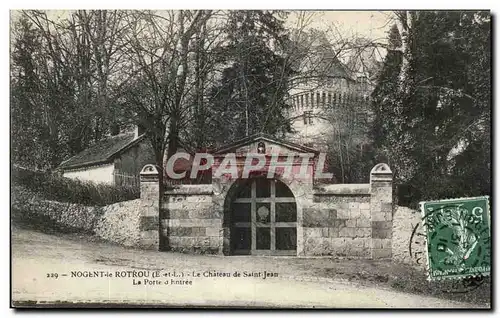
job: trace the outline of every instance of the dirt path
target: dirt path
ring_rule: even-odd
[[[239,306],[359,308],[418,308],[429,307],[452,308],[472,308],[470,304],[435,298],[403,293],[379,286],[376,281],[361,284],[339,279],[326,278],[324,273],[332,274],[332,270],[342,271],[341,261],[333,267],[331,259],[318,258],[306,259],[275,257],[235,257],[207,256],[136,250],[99,242],[89,242],[88,239],[50,235],[17,228],[12,230],[12,293],[14,301],[114,303],[143,304],[163,304],[171,306]],[[357,261],[363,270],[369,270],[370,266],[379,268],[385,264],[367,261]],[[118,276],[149,275],[149,277],[116,277],[118,271]],[[271,273],[274,277],[262,278],[263,272]],[[230,275],[230,277],[212,277],[215,275]],[[243,277],[247,275],[258,275],[262,277]],[[183,281],[188,284],[171,284]],[[241,277],[233,277],[236,271]],[[153,278],[154,273],[158,273],[158,277]],[[58,274],[57,278],[48,276]],[[90,275],[95,277],[76,277]]]

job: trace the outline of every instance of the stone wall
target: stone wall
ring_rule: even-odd
[[[95,235],[108,241],[131,247],[139,245],[140,239],[140,220],[141,212],[139,199],[129,201],[121,202],[103,207],[102,210],[102,214],[97,221],[94,229]]]
[[[207,185],[181,185],[172,189],[168,189],[165,193],[160,215],[161,221],[162,235],[168,248],[173,251],[197,253],[210,253],[214,254],[221,253],[222,241],[222,215],[213,207],[212,200],[213,193],[211,184]]]
[[[105,240],[127,246],[139,246],[140,238],[140,230],[141,200],[136,200],[126,201],[102,207],[87,206],[79,204],[67,203],[45,200],[40,198],[30,191],[18,186],[14,186],[12,190],[11,206],[12,210],[12,219],[15,224],[28,226],[35,229],[44,231],[69,232],[93,234]]]
[[[420,211],[413,210],[406,207],[398,206],[394,214],[392,232],[392,257],[394,262],[407,264],[415,267],[415,268],[424,270],[426,266],[426,246],[424,234],[421,224],[421,215]],[[412,239],[412,234],[415,229],[415,233]],[[410,244],[411,246],[411,255],[410,252]]]
[[[372,169],[369,184],[334,184],[313,188],[312,180],[306,181],[280,179],[294,194],[297,206],[297,256],[326,256],[371,258],[376,259],[392,257],[392,225],[393,209],[392,186],[392,172],[386,164],[379,164]],[[157,169],[150,165],[146,165],[141,173],[141,224],[148,224],[140,228],[145,241],[142,245],[150,248],[183,252],[229,254],[230,236],[224,216],[228,210],[239,181],[228,178],[212,178],[213,183],[206,185],[179,185],[164,192],[161,207],[159,205]]]
[[[164,191],[161,207],[158,171],[153,165],[146,165],[141,172],[141,199],[119,203],[99,208],[33,199],[28,195],[18,197],[13,204],[13,211],[23,211],[20,216],[52,222],[61,227],[77,231],[93,233],[106,240],[124,245],[148,249],[176,251],[180,252],[224,254],[228,244],[224,239],[224,212],[231,201],[231,190],[234,184],[182,185]],[[425,264],[425,256],[422,252],[423,242],[415,242],[413,255],[407,254],[409,241],[414,225],[418,223],[418,213],[404,208],[399,208],[393,225],[392,196],[392,173],[386,165],[376,165],[371,172],[370,184],[333,184],[312,188],[312,183],[301,183],[297,180],[283,180],[295,196],[297,205],[297,256],[325,256],[371,258],[392,258],[399,262]]]
[[[99,217],[102,213],[102,208],[86,206],[78,204],[60,202],[41,199],[34,193],[21,186],[13,186],[11,194],[11,217],[13,222],[29,226],[36,229],[66,232],[93,233],[95,225]]]
[[[309,256],[336,256],[369,257],[371,244],[370,201],[369,184],[340,184],[326,186],[316,189],[312,205],[303,211],[304,255]]]
[[[370,171],[370,184],[348,184],[328,185],[315,190],[312,204],[303,210],[304,248],[304,255],[325,255],[379,259],[392,257],[392,222],[393,208],[392,185],[392,172],[386,164],[378,164]]]

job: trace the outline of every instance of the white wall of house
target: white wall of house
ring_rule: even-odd
[[[102,165],[83,168],[75,170],[64,171],[63,176],[69,178],[74,179],[78,179],[84,181],[92,181],[98,183],[113,184],[114,180],[113,174],[114,170],[114,163]]]

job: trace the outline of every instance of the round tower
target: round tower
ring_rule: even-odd
[[[321,81],[314,79],[304,80],[300,83],[294,83],[294,88],[290,90],[291,102],[290,114],[289,114],[294,132],[288,137],[295,142],[321,148],[326,141],[326,137],[331,133],[332,127],[331,122],[334,118],[335,114],[335,110],[339,110],[346,107],[352,107],[357,104],[365,103],[369,95],[366,88],[366,82],[362,78],[355,80],[348,76],[346,71],[335,74],[331,74]]]

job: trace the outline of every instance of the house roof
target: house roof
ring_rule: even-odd
[[[221,154],[230,152],[235,149],[257,141],[266,141],[275,144],[304,153],[314,153],[316,154],[320,152],[315,149],[302,145],[282,140],[278,140],[271,136],[263,133],[258,133],[253,135],[246,137],[216,149],[211,153],[216,154]]]
[[[124,152],[124,151],[137,144],[144,139],[145,134],[140,136],[136,139],[134,139],[134,133],[124,133],[101,140],[65,161],[60,164],[59,169],[72,169],[101,164],[110,162],[117,156]]]

